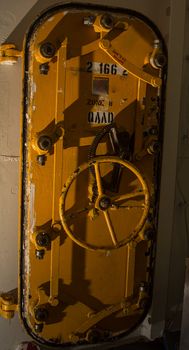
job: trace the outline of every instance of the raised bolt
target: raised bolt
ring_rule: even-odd
[[[44,135],[40,137],[39,137],[38,141],[38,145],[41,150],[48,151],[52,148],[52,139],[48,136]]]
[[[37,259],[42,260],[44,258],[45,250],[43,249],[41,250],[35,250],[35,254]]]
[[[49,64],[47,63],[43,63],[45,64],[40,64],[39,68],[40,74],[45,75],[47,75],[49,70]]]
[[[37,157],[37,161],[39,165],[44,166],[47,158],[45,155],[38,155]]]
[[[48,312],[46,308],[42,307],[37,307],[39,308],[36,308],[34,312],[35,314],[35,319],[39,322],[45,322],[47,320],[48,316]]]
[[[111,205],[111,201],[109,197],[102,197],[99,202],[99,206],[101,210],[107,210]]]
[[[34,326],[34,328],[36,332],[37,333],[41,333],[43,329],[43,325],[44,327],[43,323],[36,323]]]
[[[88,331],[86,337],[86,338],[89,343],[94,343],[92,344],[99,342],[99,341],[101,338],[101,332],[100,334],[99,330],[95,329],[92,329]]]
[[[146,282],[141,282],[139,288],[140,292],[144,292],[145,291],[147,286]]]
[[[49,246],[51,241],[49,236],[48,234],[44,232],[39,232],[41,233],[37,234],[36,239],[36,243],[41,247],[47,247]]]
[[[158,131],[157,127],[152,127],[151,129],[150,127],[149,133],[152,135],[156,135],[157,136],[158,135]]]
[[[144,234],[144,238],[147,240],[152,240],[154,237],[155,233],[153,229],[151,228],[149,228],[145,230]]]
[[[46,43],[41,44],[40,48],[40,52],[43,57],[48,58],[52,58],[55,54],[56,50],[55,46],[51,43],[50,42],[46,42]]]
[[[100,23],[102,26],[103,27],[106,29],[110,29],[112,28],[114,24],[114,20],[112,16],[110,15],[104,14],[101,18]]]
[[[158,154],[160,150],[160,145],[158,141],[154,141],[148,146],[147,151],[149,154]]]
[[[159,67],[157,68],[161,68],[165,67],[165,66],[167,62],[165,55],[161,53],[157,54],[154,58],[154,62],[155,66]]]
[[[160,43],[159,39],[155,39],[154,42],[154,48],[159,48],[160,47]]]

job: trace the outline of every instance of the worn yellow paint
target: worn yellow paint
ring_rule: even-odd
[[[22,182],[25,189],[24,206],[25,212],[21,254],[23,259],[22,272],[24,293],[21,299],[25,306],[23,313],[28,326],[40,340],[55,343],[76,342],[84,340],[91,341],[91,333],[94,329],[100,333],[101,341],[105,336],[115,336],[129,330],[138,322],[144,312],[149,297],[148,288],[140,288],[141,282],[150,283],[148,267],[150,259],[147,253],[152,245],[152,240],[145,237],[145,230],[154,228],[156,217],[154,191],[156,179],[154,172],[155,153],[147,151],[152,142],[159,142],[159,113],[161,96],[162,70],[154,66],[154,57],[159,51],[154,51],[154,42],[158,38],[153,30],[139,18],[112,12],[113,22],[109,29],[103,27],[104,11],[70,9],[55,12],[47,18],[43,18],[32,34],[28,44],[28,76],[26,81],[28,94],[25,118],[25,143],[23,147],[26,157],[24,165],[25,175]],[[100,140],[91,160],[90,148],[103,126],[103,122],[112,123],[112,117],[118,133],[125,132],[130,138],[130,155],[125,161],[121,155],[113,152],[108,133]],[[116,165],[120,167],[121,175],[120,185],[116,193],[107,188]],[[52,57],[45,57],[41,52],[41,44],[50,43],[56,49]],[[35,241],[40,232],[46,233],[50,239],[50,244],[42,247]],[[46,315],[43,320],[36,315],[45,309]],[[103,199],[109,203],[105,210],[100,206]],[[87,24],[86,17],[95,19]]]

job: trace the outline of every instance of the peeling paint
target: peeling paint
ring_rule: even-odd
[[[46,21],[49,22],[53,21],[54,17],[53,15],[52,17],[51,17]]]
[[[31,123],[31,119],[28,114],[27,112],[26,114],[26,118],[28,123],[30,124]],[[26,143],[25,145],[27,145]]]
[[[37,88],[36,83],[31,80],[30,89],[31,89],[30,92],[30,99],[33,100],[34,95],[36,92]]]
[[[30,186],[30,202],[29,200],[30,208],[30,232],[33,233],[34,231],[35,224],[36,220],[35,207],[35,184],[31,183]]]

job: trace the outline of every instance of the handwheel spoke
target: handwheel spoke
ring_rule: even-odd
[[[109,209],[113,210],[121,208],[128,209],[138,208],[139,209],[143,209],[145,208],[145,204],[137,205],[122,205],[116,204],[114,205]]]
[[[112,202],[115,203],[121,202],[121,201],[133,199],[133,198],[141,196],[145,196],[145,191],[138,191],[130,193],[122,195],[121,195],[114,197]]]
[[[118,245],[118,243],[114,230],[110,217],[108,211],[104,211],[103,213],[104,213],[105,218],[108,228],[112,241],[115,247],[116,246]]]
[[[98,163],[94,163],[95,173],[97,185],[98,193],[98,194],[100,197],[103,193],[102,184],[100,172],[99,165]]]

